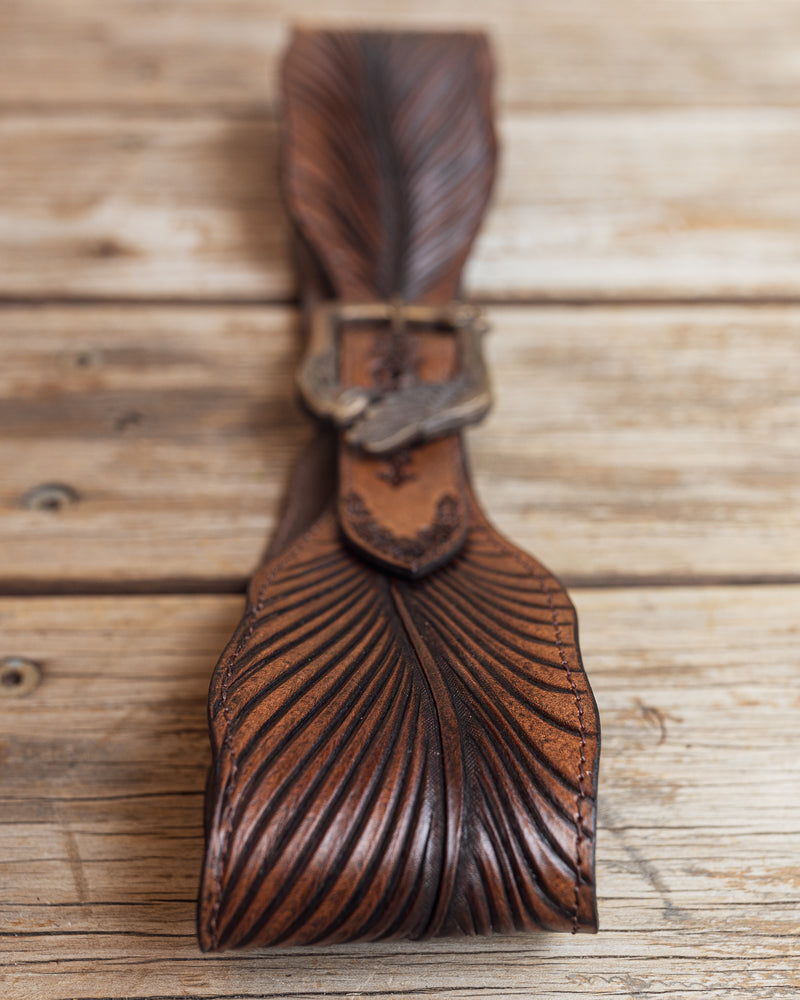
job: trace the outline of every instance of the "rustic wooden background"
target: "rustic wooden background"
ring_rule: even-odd
[[[440,0],[392,0],[383,6],[363,0],[4,0],[0,6],[0,656],[33,660],[42,680],[25,695],[24,668],[0,671],[0,996],[5,1000],[92,998],[628,997],[791,998],[800,990],[800,3],[791,0]],[[276,68],[292,16],[308,22],[483,25],[492,32],[500,68],[498,107],[503,153],[500,187],[469,271],[468,293],[492,311],[491,359],[500,393],[492,418],[469,435],[480,494],[496,523],[574,586],[586,659],[604,721],[598,865],[602,932],[595,937],[519,937],[200,956],[193,937],[193,908],[200,862],[202,793],[208,753],[204,711],[209,673],[242,608],[242,588],[273,525],[287,469],[309,430],[294,405],[290,376],[299,352],[291,270],[276,183]]]

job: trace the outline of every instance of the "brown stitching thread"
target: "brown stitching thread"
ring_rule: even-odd
[[[575,702],[578,715],[580,736],[579,757],[578,790],[576,798],[576,820],[574,907],[572,917],[572,934],[577,933],[579,924],[581,865],[581,850],[584,838],[582,826],[583,822],[583,804],[586,798],[585,781],[587,735],[581,698],[567,658],[552,592],[544,572],[535,569],[516,551],[510,546],[507,551],[523,569],[532,574],[539,582],[545,594],[552,617],[557,646]],[[492,542],[501,553],[506,550],[486,533],[486,538]]]
[[[219,947],[217,922],[222,903],[222,890],[221,873],[228,840],[232,831],[230,811],[232,786],[239,769],[232,742],[232,720],[227,700],[227,695],[233,669],[247,641],[252,635],[256,626],[256,619],[264,607],[266,591],[285,562],[321,528],[325,518],[320,518],[283,553],[277,559],[259,590],[255,603],[248,614],[249,624],[229,659],[222,685],[220,699],[225,726],[220,751],[221,756],[227,748],[230,765],[230,771],[223,796],[226,801],[222,808],[219,844],[214,872],[215,901],[208,921],[214,949]]]

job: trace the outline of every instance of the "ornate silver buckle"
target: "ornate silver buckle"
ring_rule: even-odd
[[[472,305],[455,302],[442,306],[411,304],[400,301],[384,302],[342,303],[333,301],[320,304],[313,310],[307,351],[297,375],[298,387],[305,402],[313,413],[343,429],[348,443],[372,454],[383,454],[417,441],[432,439],[481,420],[491,407],[492,396],[482,350],[482,336],[489,329],[482,310]],[[459,358],[458,372],[453,378],[438,382],[419,382],[390,391],[359,387],[342,387],[339,378],[337,340],[342,323],[373,323],[388,322],[398,329],[413,324],[456,335]]]

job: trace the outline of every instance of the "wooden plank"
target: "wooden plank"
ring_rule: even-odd
[[[746,297],[796,297],[800,250],[800,111],[712,111],[511,113],[501,120],[503,155],[497,195],[467,272],[467,288],[475,297],[536,299]],[[270,118],[123,118],[99,115],[42,117],[20,115],[0,119],[0,296],[173,299],[284,300],[295,294],[285,223],[278,192],[276,128]]]
[[[42,684],[25,698],[3,700],[0,721],[4,758],[0,777],[3,893],[0,980],[7,1000],[118,997],[403,997],[578,996],[746,998],[794,998],[800,985],[800,888],[796,861],[800,843],[800,759],[794,750],[800,717],[799,586],[752,588],[649,588],[576,591],[585,655],[602,714],[604,739],[598,855],[601,931],[598,937],[538,936],[285,950],[202,958],[193,940],[193,909],[201,852],[202,790],[208,758],[204,697],[211,666],[240,613],[241,599],[230,597],[0,599],[1,655],[26,655],[42,664]]]
[[[121,118],[59,118],[13,117],[0,119],[0,255],[3,260],[0,295],[141,297],[146,299],[196,296],[283,298],[293,294],[286,227],[278,190],[277,137],[274,122],[263,120],[126,121]]]
[[[495,329],[486,342],[498,400],[486,424],[468,435],[478,490],[499,528],[544,560],[569,582],[796,577],[800,566],[800,472],[796,459],[800,412],[797,384],[798,307],[546,308],[496,307],[489,312]],[[4,309],[0,349],[0,465],[0,585],[8,588],[121,584],[241,586],[254,567],[275,520],[290,464],[311,430],[294,403],[293,379],[300,339],[293,310],[271,307],[41,307]],[[63,506],[35,489],[52,482],[70,487]]]
[[[369,0],[306,0],[299,15],[304,23],[425,27],[479,27],[491,31],[500,66],[500,99],[517,107],[798,104],[800,77],[795,41],[800,30],[800,6],[794,2],[759,3],[749,0],[721,4],[712,0],[651,0],[646,4],[609,0],[600,6],[590,0],[499,0],[489,5],[480,0],[447,0],[434,4],[421,0],[399,0],[379,9]],[[91,0],[5,0],[0,13],[0,93],[4,104],[55,108],[67,105],[169,108],[220,106],[235,108],[271,105],[275,97],[277,63],[299,8],[288,0],[193,0],[190,6],[183,0],[117,0],[100,4]]]
[[[286,309],[208,309],[87,308],[53,309],[7,309],[2,313],[6,336],[0,341],[4,436],[2,496],[7,531],[0,546],[3,578],[26,582],[64,581],[191,580],[242,579],[254,566],[275,520],[290,465],[311,430],[294,404],[293,372],[298,360],[299,336],[293,312]],[[34,492],[35,487],[54,483],[68,486],[63,507]]]

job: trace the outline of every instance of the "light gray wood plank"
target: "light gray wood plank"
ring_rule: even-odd
[[[57,108],[71,105],[193,109],[214,106],[236,109],[272,104],[275,99],[278,62],[294,20],[307,24],[485,29],[491,33],[499,64],[500,102],[517,106],[740,106],[756,104],[797,105],[800,83],[796,44],[800,23],[800,7],[792,0],[718,2],[714,0],[607,0],[601,6],[588,0],[496,0],[491,5],[479,0],[396,0],[381,8],[370,0],[306,0],[301,9],[287,0],[193,0],[189,6],[182,0],[116,0],[100,4],[92,0],[6,0],[0,12],[0,94],[5,105]]]
[[[800,112],[792,110],[666,110],[653,112],[623,111],[510,113],[499,120],[503,146],[498,187],[465,277],[469,295],[495,299],[797,298],[800,251]],[[285,300],[295,293],[285,220],[279,198],[276,126],[271,118],[125,118],[106,115],[56,116],[12,115],[0,120],[0,297],[49,298]]]
[[[505,307],[489,310],[495,328],[486,341],[498,401],[486,424],[467,435],[479,494],[499,528],[570,582],[795,578],[800,570],[800,496],[797,307],[547,308]],[[170,584],[241,586],[252,571],[273,527],[291,462],[310,434],[310,425],[295,407],[293,376],[301,339],[293,310],[267,307],[52,307],[3,309],[4,336],[0,340],[0,511],[0,586]],[[76,498],[61,508],[38,507],[38,486],[65,484]]]
[[[208,758],[204,697],[210,669],[241,611],[241,599],[230,597],[0,599],[1,655],[26,655],[42,663],[42,684],[26,698],[0,701],[2,739],[0,868],[3,882],[1,976],[7,1000],[107,997],[388,997],[603,996],[792,998],[798,989],[800,894],[796,860],[800,842],[800,764],[795,750],[800,704],[797,628],[800,587],[607,589],[575,592],[585,657],[604,723],[598,851],[601,931],[595,938],[554,935],[268,951],[202,957],[193,940],[193,908],[201,854],[202,790]]]

